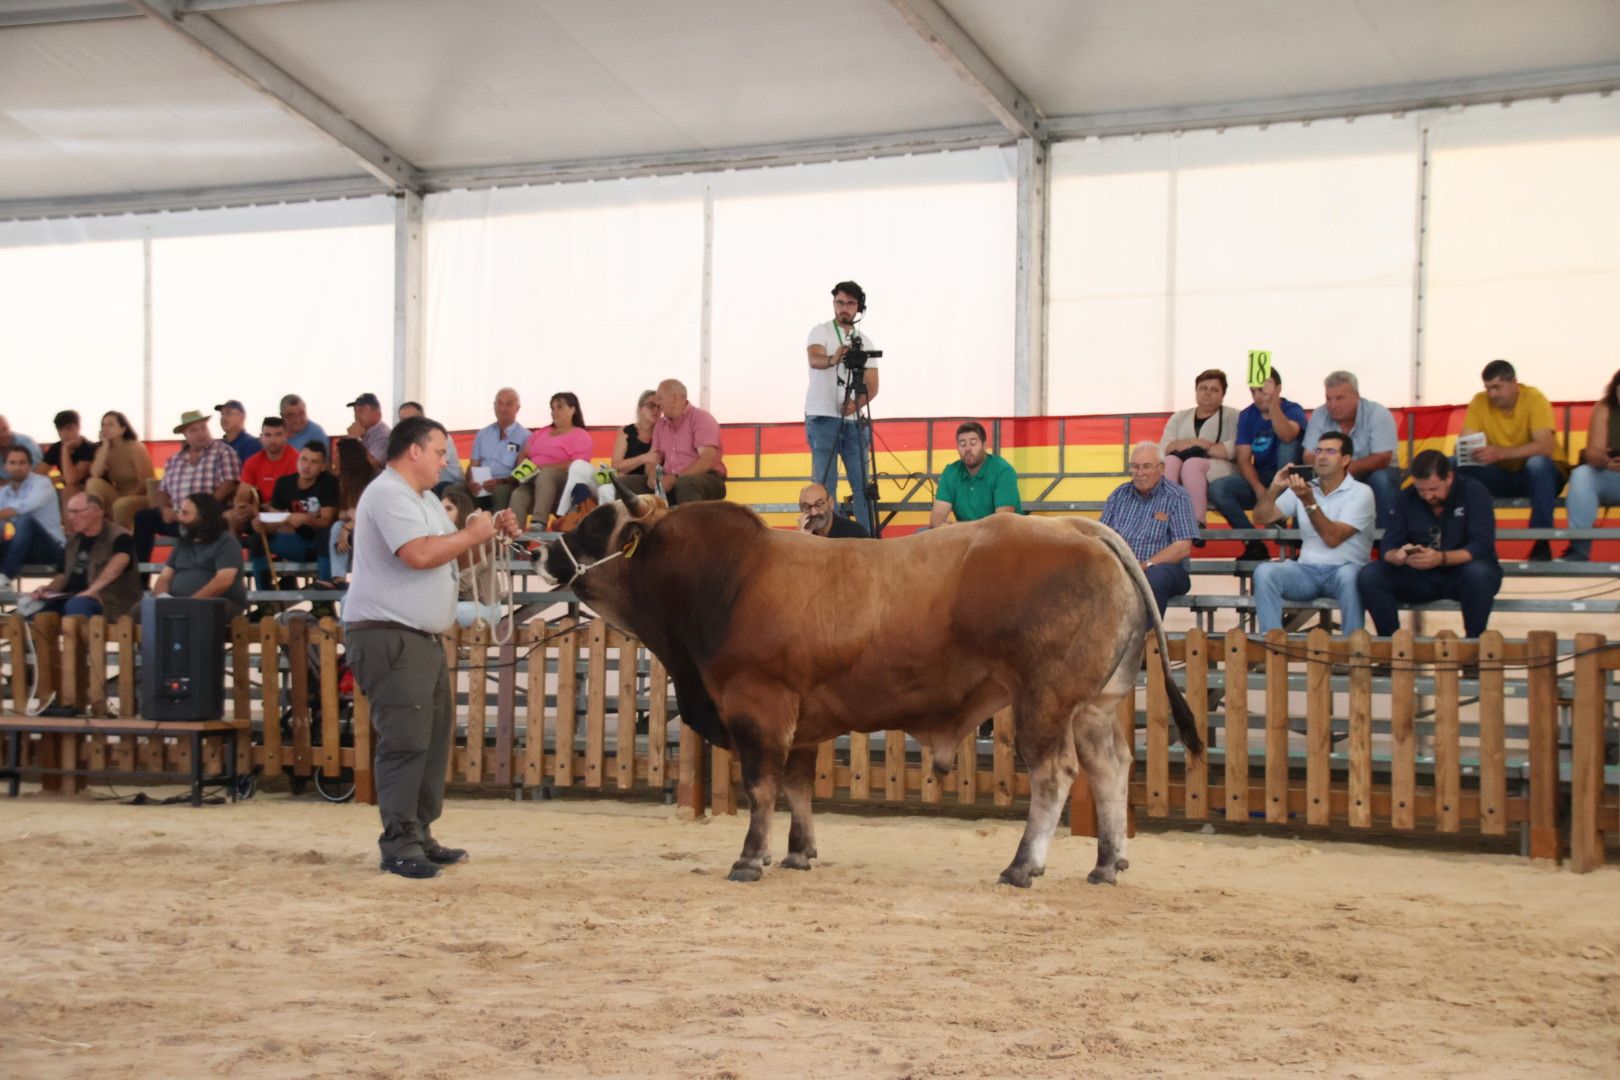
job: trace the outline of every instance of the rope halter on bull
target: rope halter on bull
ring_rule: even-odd
[[[559,537],[558,543],[564,553],[573,567],[573,572],[568,579],[560,584],[565,587],[569,587],[587,571],[601,566],[619,557],[629,558],[633,556],[641,541],[641,534],[638,533],[620,550],[588,564],[581,564],[568,545],[565,538]]]

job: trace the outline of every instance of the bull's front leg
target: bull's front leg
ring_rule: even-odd
[[[784,868],[802,870],[811,869],[810,860],[817,857],[812,816],[812,802],[817,752],[817,748],[813,746],[795,749],[789,753],[786,763],[784,788],[792,817],[788,843],[788,853],[781,864]]]
[[[750,801],[750,825],[741,854],[728,875],[732,881],[758,881],[770,859],[770,836],[772,820],[798,718],[798,699],[777,686],[741,677],[732,681],[722,694],[719,703],[724,721],[733,738],[740,761],[743,782]]]

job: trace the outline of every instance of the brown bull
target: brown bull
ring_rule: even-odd
[[[1116,706],[1134,691],[1148,629],[1164,637],[1146,578],[1118,534],[1092,520],[1001,516],[890,541],[835,540],[769,529],[750,509],[726,502],[702,502],[669,510],[661,500],[624,493],[545,548],[541,568],[611,622],[640,638],[672,675],[682,719],[709,741],[737,752],[751,806],[750,828],[730,879],[757,881],[770,857],[770,827],[779,791],[785,792],[792,816],[785,867],[806,870],[817,855],[811,813],[816,747],[849,731],[903,730],[932,749],[935,773],[943,780],[964,737],[1003,706],[1014,706],[1016,748],[1030,775],[1031,805],[1022,842],[999,880],[1025,888],[1044,871],[1048,847],[1078,768],[1084,766],[1095,794],[1099,839],[1093,883],[1113,883],[1127,865],[1125,827],[1132,750],[1118,728]],[[1176,725],[1191,752],[1203,752],[1186,701],[1167,676]]]

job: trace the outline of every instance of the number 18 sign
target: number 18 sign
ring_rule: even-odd
[[[1267,381],[1271,374],[1271,353],[1266,350],[1251,350],[1248,354],[1248,375],[1247,384],[1251,387],[1258,387]]]

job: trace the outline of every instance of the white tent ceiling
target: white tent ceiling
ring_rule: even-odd
[[[1047,135],[1071,136],[1333,115],[1620,86],[1620,2],[1612,0],[532,0],[56,0],[0,0],[0,219],[376,192],[407,185],[417,190],[695,169],[1012,142],[1008,108]],[[161,13],[176,8],[211,40],[246,46],[251,86],[179,32]],[[358,162],[367,146],[394,171],[387,184]]]

